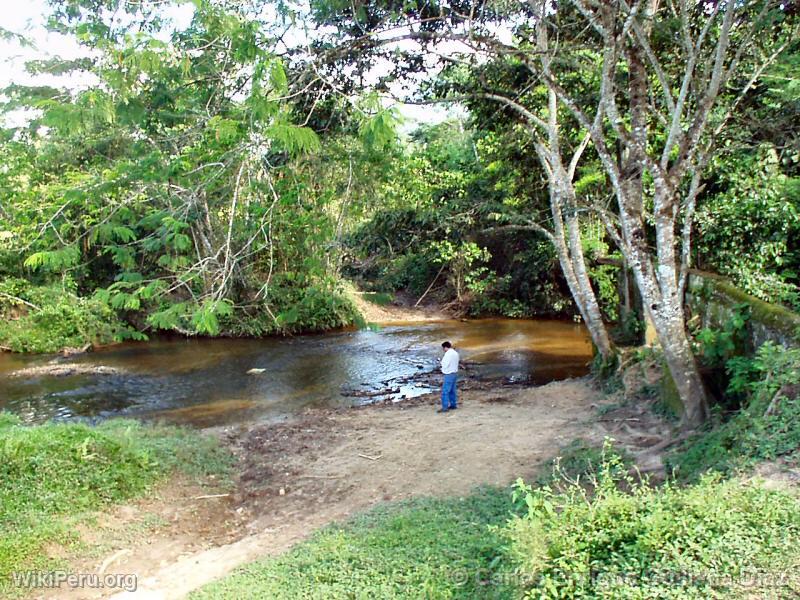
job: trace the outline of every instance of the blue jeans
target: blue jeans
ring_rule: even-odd
[[[452,409],[457,407],[457,393],[456,389],[457,373],[450,374],[445,374],[441,397],[442,406],[442,410]]]

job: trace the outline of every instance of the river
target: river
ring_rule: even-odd
[[[117,345],[67,359],[50,356],[0,355],[0,409],[18,414],[26,422],[83,419],[92,421],[117,416],[152,419],[203,427],[261,419],[279,419],[310,406],[345,406],[379,400],[400,401],[432,391],[438,382],[437,368],[441,342],[449,339],[460,353],[469,378],[540,383],[586,374],[591,356],[590,340],[583,326],[561,321],[493,319],[466,321],[441,321],[392,325],[373,330],[348,331],[283,338],[247,339],[167,339]],[[56,364],[67,368],[58,376],[36,369]],[[13,374],[27,368],[29,375]]]

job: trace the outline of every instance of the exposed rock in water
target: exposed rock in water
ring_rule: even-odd
[[[11,373],[9,377],[62,377],[78,375],[119,375],[125,372],[114,367],[100,365],[82,364],[66,364],[54,362],[42,365],[20,369]]]
[[[387,388],[375,390],[342,390],[341,395],[346,397],[367,398],[372,398],[380,396],[386,396],[400,393],[400,387],[391,388]]]
[[[250,368],[246,373],[250,375],[256,375],[264,373],[267,370],[264,368]]]

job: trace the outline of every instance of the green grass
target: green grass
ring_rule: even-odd
[[[513,508],[509,489],[482,488],[467,497],[442,499],[424,498],[377,507],[343,524],[325,528],[284,555],[251,563],[228,577],[193,594],[192,599],[293,598],[332,599],[341,598],[386,599],[397,598],[512,598],[513,590],[508,586],[486,584],[499,577],[504,568],[500,528],[510,516]]]
[[[0,412],[0,598],[9,592],[8,573],[17,570],[52,568],[53,562],[43,551],[46,545],[56,542],[65,546],[78,544],[75,525],[90,518],[92,513],[108,505],[143,494],[165,476],[177,470],[199,478],[211,474],[225,474],[231,465],[228,453],[219,447],[214,439],[175,427],[145,425],[131,420],[111,420],[95,427],[82,424],[68,423],[24,426],[12,415]]]
[[[379,292],[367,292],[362,294],[363,299],[380,306],[386,306],[392,303],[394,299],[393,295],[389,293]]]

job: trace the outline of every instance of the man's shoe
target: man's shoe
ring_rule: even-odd
[[[459,407],[457,406],[452,406],[447,409],[449,410],[455,410]]]
[[[441,409],[441,408],[436,411],[438,413],[444,413],[448,412],[448,409]]]

